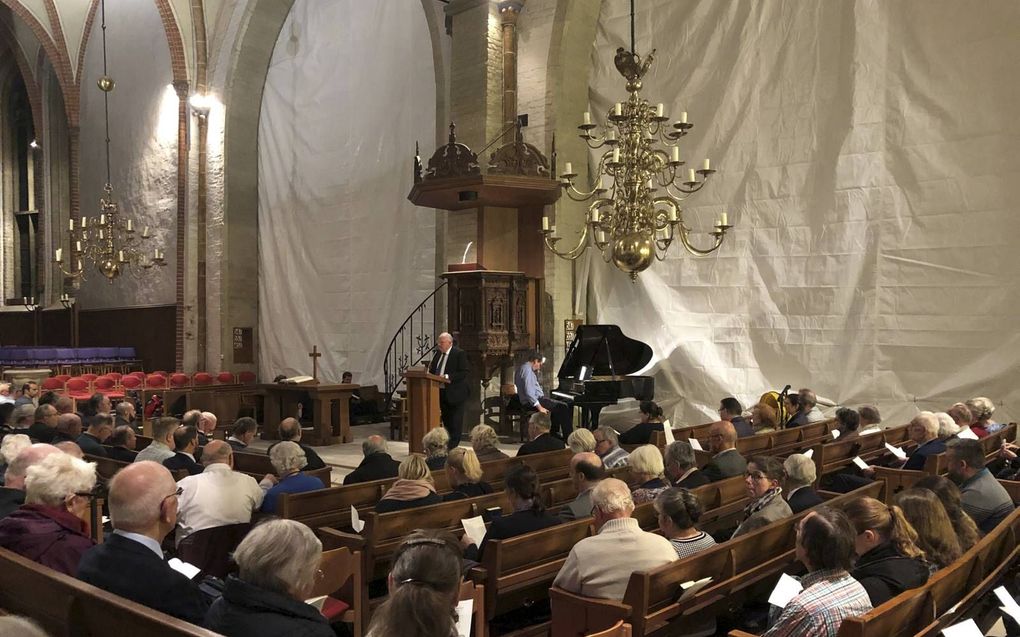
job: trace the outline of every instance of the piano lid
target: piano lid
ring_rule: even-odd
[[[576,329],[575,338],[569,346],[557,375],[560,378],[576,378],[580,380],[589,379],[594,376],[625,375],[633,374],[647,366],[652,357],[652,349],[645,343],[625,336],[617,325],[581,325]],[[579,378],[584,368],[584,379]]]

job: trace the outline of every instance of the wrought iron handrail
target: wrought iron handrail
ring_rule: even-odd
[[[419,364],[431,354],[436,347],[437,331],[437,308],[435,300],[438,292],[448,285],[445,279],[412,311],[397,330],[389,344],[384,361],[385,395],[387,404],[403,381],[403,374],[408,368]],[[431,326],[426,326],[426,317],[431,313]]]

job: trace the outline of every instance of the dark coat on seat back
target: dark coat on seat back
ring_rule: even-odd
[[[257,587],[232,576],[227,579],[222,597],[214,602],[206,617],[205,626],[228,637],[333,637],[334,633],[324,616],[314,607],[279,593]]]

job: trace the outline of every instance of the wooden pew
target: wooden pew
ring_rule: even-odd
[[[362,558],[359,552],[352,552],[346,548],[323,551],[320,563],[321,577],[317,582],[308,597],[330,596],[346,603],[349,607],[339,621],[352,624],[354,637],[360,637],[364,632],[366,622],[364,618],[368,607],[368,600],[364,596],[364,577],[362,571]]]
[[[0,548],[0,607],[8,613],[25,616],[37,621],[48,634],[55,637],[98,637],[102,635],[144,635],[148,637],[214,637],[218,634],[143,606],[42,566],[9,551]]]
[[[272,464],[268,455],[258,453],[242,452],[235,451],[232,455],[234,460],[234,469],[251,475],[260,481],[267,473],[275,475],[276,471]],[[331,486],[332,468],[328,465],[324,468],[303,472],[309,475],[318,478],[323,482],[324,488]]]

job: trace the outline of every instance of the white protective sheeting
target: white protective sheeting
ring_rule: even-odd
[[[695,127],[681,148],[682,159],[698,162],[709,156],[720,172],[685,208],[687,223],[704,232],[724,209],[737,227],[718,254],[697,260],[678,246],[632,284],[625,275],[591,255],[589,318],[620,325],[626,334],[649,343],[655,353],[656,394],[674,418],[695,423],[713,418],[720,398],[732,393],[748,405],[766,390],[810,386],[831,402],[853,406],[875,402],[888,420],[902,421],[919,409],[939,409],[976,395],[989,395],[999,407],[995,418],[1017,418],[1020,397],[1018,313],[1020,162],[1020,82],[1020,3],[1010,0],[951,2],[944,0],[805,2],[798,0],[720,2],[709,0],[642,0],[638,2],[637,41],[639,54],[657,47],[656,61],[644,84],[644,97],[674,116],[686,110]],[[617,46],[629,46],[629,2],[606,0],[592,57],[591,111],[599,119],[627,94],[612,61]]]
[[[435,132],[435,81],[431,43],[425,16],[419,3],[404,0],[358,1],[297,0],[280,34],[266,82],[259,131],[259,367],[262,378],[312,372],[308,354],[315,345],[324,353],[318,369],[321,381],[339,381],[342,370],[353,370],[356,383],[381,383],[384,354],[391,336],[412,308],[432,290],[434,279],[434,211],[413,207],[405,198],[411,184],[414,141],[421,138],[429,148]]]

